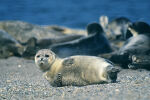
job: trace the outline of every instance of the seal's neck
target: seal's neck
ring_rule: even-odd
[[[51,65],[50,67],[49,74],[50,72],[52,77],[56,75],[56,74],[60,72],[62,66],[61,65],[61,64],[63,60],[64,59],[62,59],[58,57],[57,56]]]

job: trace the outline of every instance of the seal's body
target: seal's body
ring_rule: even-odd
[[[114,67],[113,67],[112,63],[103,58],[92,56],[73,56],[65,58],[63,58],[63,59],[56,56],[52,51],[45,49],[43,49],[38,52],[35,57],[35,63],[39,66],[42,71],[46,72],[44,75],[47,80],[49,81],[52,86],[65,86],[69,85],[80,86],[94,84],[104,83],[115,82],[117,78],[118,69]],[[46,56],[48,57],[45,57]]]
[[[150,50],[150,37],[146,35],[142,34],[135,36],[128,39],[123,46],[124,47],[121,47],[118,53],[121,54],[128,53],[129,54],[133,54],[131,55],[136,54],[145,54],[146,52],[146,51]]]
[[[60,57],[67,57],[75,55],[86,55],[97,56],[99,54],[108,53],[112,52],[112,50],[111,46],[109,42],[103,33],[104,32],[102,28],[99,24],[95,23],[92,23],[87,26],[87,29],[88,35],[89,36],[78,39],[75,40],[70,42],[57,44],[50,47],[50,49],[54,52]]]

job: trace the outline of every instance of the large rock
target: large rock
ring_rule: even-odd
[[[30,24],[25,22],[17,21],[3,21],[1,22],[0,23],[0,29],[1,29],[7,32],[12,35],[15,39],[20,41],[23,42],[28,42],[26,41],[30,39],[28,38],[35,37],[37,39],[49,38],[53,38],[60,37],[65,35],[67,34],[62,34],[64,33],[60,32],[50,29],[48,29],[48,30],[41,27],[41,26]]]
[[[53,30],[64,33],[65,34],[70,35],[68,34],[77,35],[82,35],[86,36],[87,34],[86,30],[80,29],[72,29],[67,27],[54,25],[49,25],[51,26],[42,26],[44,29],[49,30]]]

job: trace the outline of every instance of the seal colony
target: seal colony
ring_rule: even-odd
[[[45,78],[54,86],[59,86],[74,85],[79,86],[111,82],[115,82],[117,77],[117,70],[110,62],[105,59],[98,57],[93,56],[102,56],[104,53],[103,57],[108,59],[114,63],[117,64],[123,68],[131,68],[138,69],[136,68],[150,69],[150,61],[149,63],[150,55],[150,27],[148,23],[142,22],[136,22],[132,23],[128,18],[122,17],[117,18],[109,22],[108,21],[108,16],[104,16],[100,18],[100,24],[96,23],[92,23],[87,25],[87,29],[86,30],[88,35],[77,34],[73,34],[73,31],[69,34],[64,34],[64,29],[54,28],[50,29],[46,29],[38,26],[20,22],[10,21],[0,23],[2,24],[0,34],[0,58],[6,58],[12,56],[24,57],[25,58],[35,57],[36,64],[38,65],[41,70],[45,72]],[[46,49],[44,48],[48,48],[53,51],[45,50],[39,51],[37,56],[35,56],[37,51],[41,49]]]
[[[79,56],[81,55],[72,56],[65,58],[59,58],[55,53],[48,49],[41,49],[43,50],[39,50],[35,56],[35,62],[38,67],[44,72],[45,72],[44,77],[49,81],[52,86],[66,86],[70,85],[77,86],[82,86],[86,85],[95,84],[106,83],[115,82],[117,78],[117,73],[120,71],[116,68],[115,68],[111,62],[105,59],[99,57],[91,56]]]

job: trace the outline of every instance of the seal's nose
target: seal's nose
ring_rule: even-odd
[[[42,61],[43,61],[43,58],[39,59]]]

